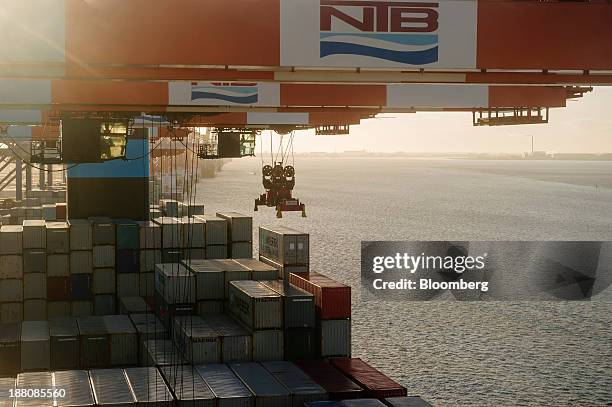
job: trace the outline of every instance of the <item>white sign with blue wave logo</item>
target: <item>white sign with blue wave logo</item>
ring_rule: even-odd
[[[280,105],[280,85],[273,83],[240,83],[200,82],[171,82],[169,85],[169,104],[175,106],[189,106],[193,105],[210,106],[264,106],[271,107]]]
[[[393,68],[476,69],[477,23],[477,4],[475,0],[440,0],[436,2],[429,1],[373,0],[281,0],[281,65],[295,67]]]

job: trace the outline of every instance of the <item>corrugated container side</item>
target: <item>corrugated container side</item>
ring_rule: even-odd
[[[270,259],[265,257],[266,256],[259,255],[259,260],[264,263],[276,268],[279,270],[279,277],[284,280],[288,281],[291,273],[295,273],[299,275],[309,275],[310,265],[283,265]]]
[[[116,250],[116,267],[117,273],[138,273],[140,270],[140,251],[136,250]]]
[[[24,271],[23,268],[23,261],[21,255],[2,255],[0,258],[0,279],[16,278],[18,279],[23,278]]]
[[[94,269],[93,274],[93,291],[95,295],[104,294],[116,294],[116,274],[114,268],[100,268],[98,269]]]
[[[91,383],[97,406],[98,405],[127,406],[132,404],[136,401],[124,371],[121,369],[102,369],[98,370],[91,370],[89,373],[91,379]]]
[[[273,375],[257,363],[236,363],[229,366],[234,372],[245,384],[254,395],[256,399],[256,406],[289,406],[291,401],[289,391],[275,379]]]
[[[140,273],[139,286],[139,295],[143,297],[153,297],[155,294],[155,273]]]
[[[197,306],[197,313],[200,317],[204,317],[221,314],[224,312],[224,300],[205,300],[203,301],[198,301]]]
[[[314,361],[298,361],[294,363],[317,383],[327,391],[332,400],[355,399],[363,397],[365,393],[363,389],[331,365],[325,361],[318,360]]]
[[[289,278],[290,283],[314,295],[316,304],[318,317],[322,319],[337,319],[350,318],[351,314],[351,287],[335,281],[321,274],[312,272],[307,277],[291,274]]]
[[[141,357],[140,364],[143,366],[154,366],[158,367],[163,366],[172,366],[186,364],[187,362],[182,356],[175,344],[171,340],[163,339],[150,339],[142,342],[140,353]]]
[[[30,321],[45,320],[47,317],[47,304],[46,300],[42,299],[30,299],[23,302],[24,321]]]
[[[99,316],[107,315],[111,315],[116,313],[116,296],[113,294],[102,294],[94,296],[94,315]]]
[[[23,303],[19,302],[20,303],[0,303],[0,323],[8,323],[19,322],[23,321]]]
[[[366,397],[371,397],[379,399],[390,397],[396,397],[407,396],[407,389],[394,381],[359,358],[331,358],[330,363],[366,390]]]
[[[21,371],[44,370],[50,370],[50,344],[49,327],[47,321],[26,321],[22,323],[21,332]]]
[[[160,226],[156,223],[152,221],[145,221],[143,222],[137,222],[139,229],[139,241],[141,249],[160,249],[162,246],[162,230]]]
[[[46,225],[47,247],[47,251],[49,254],[56,253],[69,253],[70,251],[69,224],[65,222],[47,222]]]
[[[130,319],[127,315],[108,315],[103,317],[106,328],[110,336],[110,361],[112,366],[122,366],[137,365],[138,361],[138,339],[137,332]]]
[[[21,371],[21,323],[0,323],[0,376],[15,375]]]
[[[92,240],[93,246],[100,245],[115,245],[115,226],[111,218],[105,217],[94,217],[89,219],[92,223]]]
[[[17,381],[16,388],[25,389],[42,389],[53,388],[53,376],[51,372],[30,372],[26,373],[20,373],[17,377]],[[55,403],[53,399],[41,399],[31,400],[24,399],[16,401],[16,407],[23,407],[27,406],[38,407],[53,407]]]
[[[93,247],[92,226],[90,221],[85,219],[72,219],[67,221],[70,229],[70,249],[74,251],[91,251]]]
[[[61,398],[57,398],[57,403],[58,407],[76,406],[81,407],[95,406],[94,395],[90,383],[89,372],[82,370],[73,370],[69,371],[54,372],[54,381],[56,389],[65,389],[65,397]]]
[[[385,398],[384,402],[387,406],[394,407],[433,407],[433,405],[428,402],[420,397],[416,396],[409,396],[407,397],[395,397]]]
[[[309,265],[309,234],[285,227],[259,227],[259,254],[276,262],[282,265]]]
[[[23,250],[23,226],[13,225],[2,225],[0,228],[0,255],[15,254],[22,254]]]
[[[253,251],[252,242],[232,242],[229,246],[229,257],[235,259],[245,258],[249,258],[253,256]]]
[[[275,361],[271,362],[263,362],[262,365],[267,370],[284,386],[291,392],[292,407],[302,407],[307,402],[328,400],[328,396],[327,392],[294,364],[287,361]]]
[[[173,336],[180,350],[182,350],[186,359],[193,364],[216,363],[221,362],[221,341],[217,332],[198,316],[187,316],[185,317],[176,317],[174,323]]]
[[[44,220],[24,220],[23,225],[23,249],[46,249],[46,229]]]
[[[47,267],[47,255],[46,251],[41,250],[37,249],[31,249],[27,250],[24,250],[23,257],[23,273],[46,273]],[[2,258],[5,256],[0,256],[0,278],[2,278]]]
[[[4,395],[0,399],[0,407],[14,407],[14,400],[8,397],[11,391],[15,389],[16,382],[15,377],[0,377],[0,394]]]
[[[50,336],[51,370],[77,369],[79,367],[80,355],[80,340],[77,322],[73,317],[62,317],[58,318],[50,319],[49,324]]]
[[[209,364],[207,365],[197,366],[196,369],[200,375],[211,389],[217,399],[218,407],[254,407],[254,402],[253,395],[240,379],[234,374],[230,368],[223,364]]]
[[[194,273],[196,281],[196,298],[198,301],[205,300],[220,300],[224,299],[224,272],[219,266],[217,262],[206,260],[185,260],[181,263],[189,270]]]
[[[71,315],[76,317],[80,317],[93,316],[94,312],[93,305],[93,301],[72,301],[71,306]]]
[[[153,367],[142,367],[140,368],[126,368],[125,372],[129,381],[136,400],[139,405],[168,406],[174,401],[173,397],[165,383],[163,378],[157,369]]]
[[[281,298],[279,294],[260,283],[255,281],[231,281],[229,289],[228,303],[230,312],[250,328],[255,329],[278,329],[282,328],[282,307]]]
[[[49,254],[47,257],[47,275],[50,277],[68,277],[70,274],[70,259],[68,254]]]
[[[169,385],[171,391],[178,402],[178,405],[189,405],[201,407],[216,407],[216,400],[214,395],[206,383],[192,366],[165,366],[160,368],[160,371]]]
[[[96,317],[83,317],[77,318],[78,329],[79,327],[81,349],[80,353],[81,359],[81,367],[87,369],[87,368],[106,367],[110,366],[110,344],[108,332],[106,326],[102,317],[94,316]]]
[[[181,228],[183,236],[184,247],[189,248],[204,248],[206,245],[206,222],[200,219],[191,217],[182,217],[181,220]]]
[[[150,314],[130,314],[130,318],[138,334],[138,338],[141,343],[147,340],[162,339],[166,339],[168,335],[167,331],[160,320],[152,313]]]
[[[47,299],[50,301],[60,301],[64,302],[70,300],[70,277],[47,277]],[[48,309],[51,311],[51,308]]]
[[[342,356],[346,356],[350,357],[351,353],[351,323],[350,319],[344,319],[340,320],[321,320],[318,329],[320,333],[320,351],[322,357]]]
[[[161,250],[141,250],[139,254],[140,257],[139,262],[140,272],[155,272],[155,264],[158,264],[162,262],[162,254]]]
[[[47,279],[45,274],[41,273],[29,273],[24,275],[23,286],[23,298],[27,300],[28,299],[46,299],[47,293]]]
[[[70,273],[75,274],[91,274],[93,271],[93,266],[92,251],[71,251],[70,256]]]
[[[117,281],[117,295],[120,297],[131,297],[139,295],[140,273],[120,273],[116,275]]]
[[[217,212],[216,215],[221,218],[227,221],[228,235],[228,241],[235,242],[249,242],[253,240],[252,223],[252,217],[235,212]]]
[[[71,309],[70,302],[66,301],[47,301],[47,318],[50,319],[58,317],[66,317],[71,315]]]
[[[108,268],[115,267],[115,246],[111,245],[97,245],[93,247],[93,268]]]
[[[154,223],[155,222],[161,226],[162,232],[162,243],[164,248],[179,248],[183,246],[183,235],[181,232],[182,228],[181,226],[181,222],[178,218],[172,217],[163,217],[154,219]]]
[[[93,279],[91,274],[74,274],[70,276],[70,282],[71,292],[70,296],[72,301],[89,301],[93,300],[93,292],[92,287],[93,283]]]
[[[23,302],[23,280],[13,279],[5,279],[0,281],[0,298],[5,302]]]
[[[310,328],[315,327],[316,322],[315,313],[315,304],[313,295],[294,286],[289,285],[280,280],[269,280],[267,281],[262,281],[262,283],[282,296],[284,320],[284,328]]]
[[[115,220],[116,240],[116,246],[118,250],[136,250],[140,249],[140,235],[139,226],[136,222],[128,220]]]
[[[245,362],[252,361],[253,349],[253,343],[251,333],[228,315],[218,315],[205,316],[204,320],[217,331],[221,339],[222,362],[226,363],[239,362]]]
[[[317,332],[315,328],[295,328],[284,330],[284,360],[308,360],[320,358],[319,350],[319,346],[317,339]]]
[[[130,297],[124,297],[120,298],[120,314],[142,314],[151,313],[152,311],[151,309],[141,297],[137,296]]]
[[[205,255],[206,259],[227,259],[228,257],[228,249],[227,245],[207,245],[205,249]]]
[[[228,241],[227,230],[227,222],[223,219],[218,218],[214,216],[206,215],[197,215],[193,217],[206,222],[206,245],[227,245]],[[210,258],[208,254],[206,258]]]
[[[253,348],[252,351],[253,361],[265,361],[282,360],[284,353],[284,338],[282,330],[261,330],[257,331],[251,331]]]

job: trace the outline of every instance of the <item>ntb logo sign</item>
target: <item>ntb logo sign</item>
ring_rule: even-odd
[[[361,0],[320,0],[320,55],[322,59],[335,55],[358,56],[366,57],[409,65],[424,65],[439,62],[439,4],[427,2],[404,2]]]

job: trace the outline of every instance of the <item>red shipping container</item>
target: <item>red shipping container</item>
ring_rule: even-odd
[[[70,277],[47,277],[47,300],[52,301],[70,301],[71,288],[70,283]]]
[[[319,273],[310,272],[308,276],[298,275],[291,273],[289,279],[290,283],[314,295],[318,318],[323,319],[342,319],[351,318],[351,287],[335,281]]]
[[[365,397],[369,397],[373,398],[382,399],[390,397],[396,397],[407,396],[407,389],[391,379],[365,362],[358,358],[332,358],[329,362],[344,374],[365,389]]]
[[[363,389],[340,372],[327,362],[319,360],[313,361],[298,361],[294,362],[297,366],[309,376],[327,392],[331,400],[355,399],[364,397],[365,393]]]

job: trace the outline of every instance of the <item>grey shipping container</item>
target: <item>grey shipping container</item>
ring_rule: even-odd
[[[116,290],[116,273],[114,268],[102,268],[98,269],[94,269],[93,274],[93,291],[95,295],[102,294],[115,294]]]
[[[28,300],[24,300],[23,305],[23,317],[25,321],[38,321],[47,319],[47,303],[45,299],[30,299]]]
[[[116,275],[117,283],[117,295],[120,297],[129,297],[138,296],[140,292],[140,273],[119,273]]]
[[[156,315],[151,313],[152,314],[130,314],[130,318],[136,329],[138,334],[139,342],[141,343],[146,340],[161,339],[167,338],[167,332],[162,323],[157,317]]]
[[[233,242],[249,242],[253,240],[252,223],[252,217],[235,212],[216,212],[217,217],[221,218],[227,221],[228,241]]]
[[[229,289],[228,303],[230,312],[250,328],[255,330],[266,329],[278,329],[282,328],[282,304],[280,295],[274,291],[257,281],[231,281]]]
[[[90,317],[83,317],[77,318],[77,322],[79,330],[81,351],[80,350],[81,367],[85,368],[106,367],[110,365],[110,346],[109,337],[104,320],[101,316],[92,316]]]
[[[70,256],[70,274],[91,274],[93,271],[93,260],[91,251],[71,251]]]
[[[115,245],[115,225],[111,218],[105,217],[93,217],[88,219],[92,222],[92,245]]]
[[[386,405],[393,407],[433,407],[431,404],[420,397],[416,396],[409,396],[407,397],[391,397],[384,400]]]
[[[137,222],[139,229],[140,249],[160,249],[162,246],[162,230],[160,226],[156,223],[152,221],[142,221]]]
[[[216,400],[214,394],[202,378],[192,366],[166,366],[159,368],[169,386],[179,406],[216,407]]]
[[[55,388],[59,390],[65,390],[65,396],[56,398],[58,407],[84,407],[95,406],[94,397],[90,383],[89,372],[82,370],[71,370],[67,371],[58,371],[54,373],[54,378]]]
[[[181,365],[187,363],[172,340],[164,339],[152,339],[150,340],[145,340],[141,345],[140,353],[141,357],[140,364],[143,366],[166,366]]]
[[[155,367],[136,367],[134,368],[126,368],[125,372],[131,387],[137,403],[140,406],[168,406],[173,404],[173,397],[165,383],[163,378],[159,372]]]
[[[47,222],[46,225],[47,247],[47,251],[49,254],[56,253],[69,253],[70,249],[69,226],[67,222]]]
[[[174,320],[173,336],[175,342],[186,358],[190,363],[194,364],[217,363],[221,362],[221,341],[218,333],[199,316],[177,316]]]
[[[243,258],[251,258],[253,255],[253,249],[252,242],[233,242],[228,244],[229,248],[229,257],[234,259]]]
[[[191,271],[194,273],[196,281],[196,300],[207,300],[224,299],[224,273],[218,262],[211,260],[184,260],[182,263]]]
[[[97,245],[93,247],[93,268],[106,268],[115,267],[115,246],[111,245]]]
[[[309,234],[285,227],[259,227],[259,254],[276,262],[282,265],[305,265],[309,264]]]
[[[342,319],[340,320],[321,320],[319,328],[321,342],[320,347],[322,357],[343,356],[351,357],[351,319]]]
[[[50,370],[50,344],[49,327],[47,321],[26,321],[22,323],[21,338],[21,371],[44,370]]]
[[[47,294],[46,279],[46,275],[42,273],[29,273],[24,275],[23,286],[23,295],[24,299],[42,299],[46,298]]]
[[[5,279],[0,281],[0,297],[1,301],[10,302],[23,302],[23,280],[15,279]]]
[[[341,401],[340,404],[344,407],[386,407],[384,403],[383,403],[377,399],[371,398],[366,398],[362,399],[350,399]]]
[[[51,370],[77,369],[79,366],[80,340],[78,327],[76,319],[71,317],[54,318],[49,320],[50,341],[51,351]]]
[[[193,217],[202,220],[206,222],[206,245],[227,245],[228,241],[227,225],[227,221],[223,219],[214,216],[208,215],[197,215]]]
[[[68,254],[49,254],[47,257],[47,275],[50,277],[68,277],[70,274],[70,259]]]
[[[269,371],[276,379],[290,391],[292,400],[292,407],[302,407],[305,402],[329,400],[329,397],[326,391],[293,363],[288,361],[271,361],[262,363],[265,369]]]
[[[47,255],[46,251],[38,249],[30,249],[24,250],[23,257],[23,273],[46,273],[47,261]]]
[[[92,229],[92,225],[90,221],[85,219],[72,219],[67,221],[70,228],[70,249],[74,251],[81,250],[92,250],[93,244]]]
[[[125,366],[138,364],[138,339],[137,332],[128,315],[108,315],[103,317],[106,328],[110,337],[110,360],[111,366]]]
[[[23,250],[23,226],[15,225],[2,225],[0,228],[0,255],[13,254],[21,254]]]
[[[258,363],[240,363],[238,364],[231,364],[230,367],[255,396],[255,405],[258,407],[285,407],[290,405],[290,394],[288,390],[274,378],[274,376]]]
[[[99,406],[127,406],[135,403],[136,401],[127,378],[123,369],[101,369],[97,370],[91,370],[89,373],[96,403]]]
[[[235,259],[235,261],[251,271],[251,280],[273,280],[279,278],[279,270],[275,267],[253,258],[241,258],[239,259]]]
[[[230,368],[224,364],[210,364],[206,365],[196,366],[197,371],[211,389],[218,401],[218,407],[254,407],[254,399],[253,395],[240,379],[236,376]]]
[[[21,255],[0,255],[0,279],[15,278],[23,278],[23,260]],[[46,262],[46,256],[45,259]]]
[[[99,316],[107,315],[111,315],[116,313],[116,296],[113,294],[100,294],[94,296],[94,315]]]
[[[205,249],[205,258],[208,259],[227,259],[228,257],[228,249],[227,245],[207,245]]]
[[[23,249],[42,249],[46,248],[46,228],[44,220],[23,220]]]
[[[144,301],[142,297],[136,296],[130,297],[121,297],[119,306],[121,314],[142,314],[151,313],[152,311],[148,304]]]
[[[273,290],[282,296],[284,323],[284,328],[309,328],[314,327],[316,322],[315,311],[315,303],[313,295],[303,290],[288,284],[281,280],[272,280],[268,281],[262,281],[262,284]]]
[[[21,371],[21,323],[0,323],[0,376],[15,375]]]
[[[15,383],[16,381],[14,377],[0,377],[0,407],[14,407],[14,399],[9,397],[11,390],[15,390]]]
[[[253,361],[267,361],[282,360],[284,355],[284,336],[282,330],[260,330],[256,331],[251,331],[252,339],[252,351]]]
[[[211,315],[203,318],[211,327],[216,330],[221,340],[221,360],[223,363],[246,362],[253,360],[252,339],[251,333],[228,315]]]
[[[51,372],[29,372],[27,373],[20,373],[17,378],[16,388],[25,389],[53,389],[53,377]],[[53,398],[21,398],[16,400],[15,407],[53,407],[55,403]]]
[[[195,277],[193,273],[188,270],[185,266],[179,263],[165,263],[156,265],[155,278],[155,288],[168,304],[187,303],[195,303]]]
[[[189,248],[202,248],[206,246],[206,223],[204,220],[193,217],[189,217],[185,216],[185,217],[180,218],[181,222],[182,238],[184,243],[184,247]]]
[[[162,230],[162,247],[167,248],[179,248],[183,246],[183,238],[181,222],[178,218],[174,217],[160,217],[153,220],[160,226]]]

